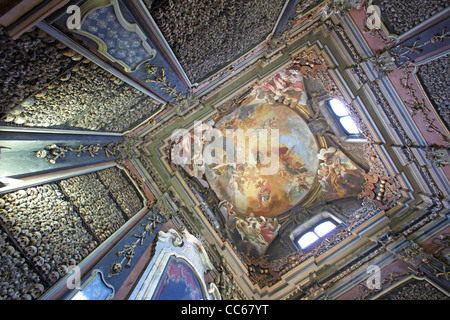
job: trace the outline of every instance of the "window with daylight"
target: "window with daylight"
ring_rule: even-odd
[[[343,130],[347,135],[352,135],[352,136],[361,134],[357,126],[348,112],[343,102],[338,99],[334,98],[327,101],[328,106],[334,117]]]
[[[320,222],[297,237],[296,241],[298,246],[302,249],[306,248],[320,239],[324,237],[336,228],[337,224],[329,219]]]

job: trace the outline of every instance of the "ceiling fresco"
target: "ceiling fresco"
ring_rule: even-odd
[[[308,112],[307,101],[312,91],[305,86],[305,79],[313,79],[321,74],[325,61],[313,51],[301,53],[290,66],[280,69],[264,81],[255,83],[233,108],[221,115],[203,123],[189,132],[183,131],[185,135],[175,135],[172,141],[169,161],[175,171],[183,170],[201,193],[207,193],[215,199],[210,205],[214,208],[214,217],[223,223],[225,233],[243,254],[255,257],[262,257],[270,247],[280,249],[276,245],[270,245],[277,239],[288,237],[292,230],[288,226],[293,221],[305,221],[314,215],[305,213],[308,208],[324,209],[324,204],[344,200],[349,208],[358,202],[366,181],[367,162],[351,154],[362,152],[362,145],[350,149],[342,147],[337,138],[328,128],[333,119],[313,116]],[[276,255],[286,254],[286,249],[281,249]],[[318,83],[319,90],[323,90],[324,86]],[[314,69],[312,61],[317,62]]]
[[[318,169],[317,144],[311,132],[304,121],[293,111],[284,105],[256,104],[250,104],[241,107],[219,121],[216,126],[223,133],[225,150],[220,147],[219,152],[229,152],[227,143],[233,143],[237,153],[242,146],[238,146],[242,141],[247,142],[244,137],[249,135],[249,141],[243,147],[246,156],[243,162],[236,161],[236,157],[229,162],[219,161],[219,163],[206,166],[206,178],[220,199],[230,202],[237,213],[247,216],[252,213],[258,216],[275,216],[282,213],[296,204],[305,196],[310,189]],[[243,136],[239,136],[231,142],[227,135],[230,131],[236,133],[234,129],[242,129]],[[269,145],[269,141],[276,142],[275,138],[271,141],[273,129],[277,131],[279,142],[274,145]],[[269,137],[260,137],[266,133]]]
[[[220,239],[230,242],[244,260],[252,283],[264,288],[275,286],[285,274],[311,258],[317,258],[352,237],[352,230],[372,219],[381,210],[393,210],[402,196],[400,182],[389,172],[377,146],[379,138],[356,100],[349,104],[348,84],[366,81],[387,114],[395,121],[395,116],[376,84],[367,80],[367,76],[359,64],[346,69],[341,66],[347,63],[336,51],[345,50],[354,61],[363,61],[342,27],[327,20],[323,23],[304,18],[297,21],[300,31],[291,37],[282,36],[283,40],[273,45],[273,60],[280,59],[275,70],[269,67],[272,60],[266,58],[247,65],[240,75],[244,84],[238,91],[232,84],[233,91],[228,91],[229,96],[222,100],[223,93],[216,94],[239,78],[232,77],[220,84],[205,99],[212,98],[214,112],[208,116],[201,115],[197,118],[207,124],[203,130],[247,129],[254,125],[264,123],[278,109],[286,108],[285,118],[291,113],[303,121],[307,128],[300,139],[306,142],[311,134],[317,147],[310,149],[309,159],[316,159],[315,165],[300,174],[309,172],[311,185],[299,202],[292,202],[290,208],[272,207],[271,216],[260,211],[280,194],[285,195],[290,186],[299,185],[297,179],[293,181],[296,171],[288,171],[291,182],[278,180],[276,187],[262,181],[251,188],[249,181],[257,176],[248,166],[239,171],[239,166],[208,166],[202,170],[195,171],[193,167],[176,165],[172,161],[179,145],[166,142],[166,146],[160,148],[163,163],[168,160],[169,176],[182,180],[183,190],[192,190],[207,206],[199,205],[193,209],[202,213],[212,225],[220,231]],[[326,240],[318,242],[306,250],[299,250],[293,243],[293,237],[299,234],[296,228],[316,218],[321,218],[324,213],[333,215],[345,222],[331,232]],[[334,97],[344,102],[360,132],[359,142],[349,143],[330,116],[325,101]],[[332,285],[348,273],[383,252],[377,249],[368,253],[352,266],[336,271],[337,277],[328,280],[324,285]],[[279,57],[284,57],[279,50],[300,40],[302,44],[296,52],[289,51],[287,62]],[[250,209],[248,198],[239,205],[235,194],[252,194],[252,205]],[[340,49],[330,49],[335,43],[326,41],[328,37],[343,40]],[[350,75],[345,85],[340,78],[343,74]],[[324,31],[325,37],[317,41],[320,30]],[[403,138],[402,128],[399,124],[395,128]],[[195,138],[191,130],[191,142],[195,145]],[[261,70],[268,70],[266,76],[262,77]],[[198,141],[199,151],[205,142]],[[288,131],[289,125],[280,125]],[[307,157],[301,155],[304,164]],[[319,14],[320,10],[310,14]]]

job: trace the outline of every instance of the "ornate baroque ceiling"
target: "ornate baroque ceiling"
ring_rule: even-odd
[[[446,259],[433,255],[434,266],[424,266],[409,256],[420,256],[433,235],[448,232],[449,148],[448,80],[442,70],[448,69],[448,2],[442,1],[426,6],[389,0],[372,2],[380,9],[381,24],[376,28],[367,1],[216,1],[147,0],[143,1],[91,0],[67,2],[51,11],[44,19],[22,33],[16,23],[1,30],[2,128],[7,132],[24,132],[1,142],[9,177],[49,173],[58,176],[58,170],[100,165],[107,161],[120,161],[132,174],[141,189],[159,202],[154,210],[175,226],[185,228],[201,240],[220,275],[221,294],[224,298],[291,299],[337,298],[351,295],[369,299],[374,292],[351,293],[365,277],[369,264],[383,267],[400,266],[407,285],[422,287],[403,264],[412,264],[446,289],[449,280],[437,274]],[[26,144],[29,135],[45,133],[73,134],[67,130],[77,130],[77,139],[44,137],[39,141],[69,146],[51,162],[36,158],[34,149]],[[295,239],[326,218],[338,226],[322,240],[303,250],[296,245]],[[331,98],[339,99],[360,133],[349,136],[328,104]],[[226,161],[206,162],[205,156],[219,157],[225,145],[209,139],[211,132],[221,133],[223,140],[236,149]],[[119,227],[110,223],[106,229],[97,228],[92,248],[114,234]],[[69,196],[73,181],[59,180],[58,185],[78,211],[79,204]],[[101,171],[85,179],[99,180],[117,196],[117,191]],[[77,28],[68,21],[75,18],[66,6],[77,5],[81,12]],[[19,153],[28,161],[19,171],[11,169]],[[242,145],[246,137],[228,138],[227,131],[248,133],[248,144]],[[279,135],[267,145],[261,144],[262,132]],[[243,163],[234,160],[241,150],[246,157]],[[270,162],[276,160],[276,171],[266,172]],[[81,148],[96,143],[97,149]],[[118,207],[127,207],[121,199]]]

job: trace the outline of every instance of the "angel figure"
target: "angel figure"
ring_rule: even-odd
[[[321,150],[318,159],[324,161],[319,166],[318,172],[320,181],[323,187],[329,186],[333,187],[338,197],[342,197],[346,195],[347,191],[345,186],[354,187],[356,186],[348,181],[347,175],[352,175],[356,177],[361,177],[354,171],[358,168],[348,160],[350,159],[341,156],[340,152],[335,147],[329,147],[331,148]]]

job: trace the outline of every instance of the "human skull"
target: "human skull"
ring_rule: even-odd
[[[68,270],[68,267],[65,265],[59,265],[57,269],[59,274],[61,277],[67,274]]]
[[[36,196],[37,193],[37,189],[33,187],[27,189],[27,194],[32,197]]]
[[[87,249],[83,248],[83,250],[82,248],[80,252],[82,256],[82,257],[86,257],[89,253],[89,251]]]
[[[10,122],[14,120],[15,118],[15,116],[11,114],[6,114],[6,116],[5,114],[1,120],[5,122]]]
[[[56,282],[59,278],[60,276],[58,272],[54,271],[53,271],[49,274],[48,278],[51,283],[52,283]]]
[[[5,213],[6,214],[1,214],[0,216],[2,220],[6,225],[11,227],[14,226],[15,222],[15,219],[8,214],[7,215],[6,210],[2,209]]]
[[[18,239],[19,244],[24,248],[27,247],[30,241],[28,237],[21,235]]]
[[[6,252],[7,252],[9,256],[12,256],[16,251],[14,247],[9,245],[7,246],[6,247]]]
[[[21,299],[22,300],[32,300],[32,296],[29,294],[22,294]]]
[[[60,225],[58,221],[53,221],[51,222],[51,226],[53,229],[57,229]]]
[[[115,263],[114,265],[113,263],[112,270],[115,274],[116,273],[120,272],[122,269],[122,265],[119,263]]]
[[[42,150],[38,150],[36,153],[36,157],[39,158],[45,158],[47,154],[47,151],[43,149]]]
[[[10,294],[10,299],[13,300],[19,300],[20,296],[19,292],[15,291],[12,291]]]
[[[37,248],[34,246],[29,246],[25,248],[25,253],[30,257],[34,257],[37,253]]]
[[[39,232],[37,231],[33,233],[33,238],[32,236],[31,242],[34,243],[39,242],[42,238],[42,234]]]
[[[37,266],[39,267],[43,266],[43,265],[45,261],[43,257],[39,256],[35,256],[33,259],[33,263]]]
[[[76,261],[77,260],[75,260],[71,258],[71,259],[68,260],[68,264],[71,266],[72,265],[76,265],[77,264]]]
[[[13,202],[15,200],[15,196],[12,194],[8,194],[4,195],[4,197],[5,201],[9,202]]]
[[[21,232],[21,228],[17,226],[15,226],[9,229],[9,230],[12,235],[16,237],[18,237],[19,236]]]
[[[41,295],[44,291],[44,286],[41,284],[36,284],[32,286],[30,290],[30,293],[33,298],[36,299],[41,296]]]
[[[24,190],[18,190],[16,193],[16,199],[21,199],[26,197],[27,196],[27,192]]]
[[[46,274],[51,270],[51,267],[49,263],[44,263],[41,267],[42,271]]]
[[[44,231],[46,233],[50,234],[52,232],[52,228],[48,225],[47,225],[41,230]]]

